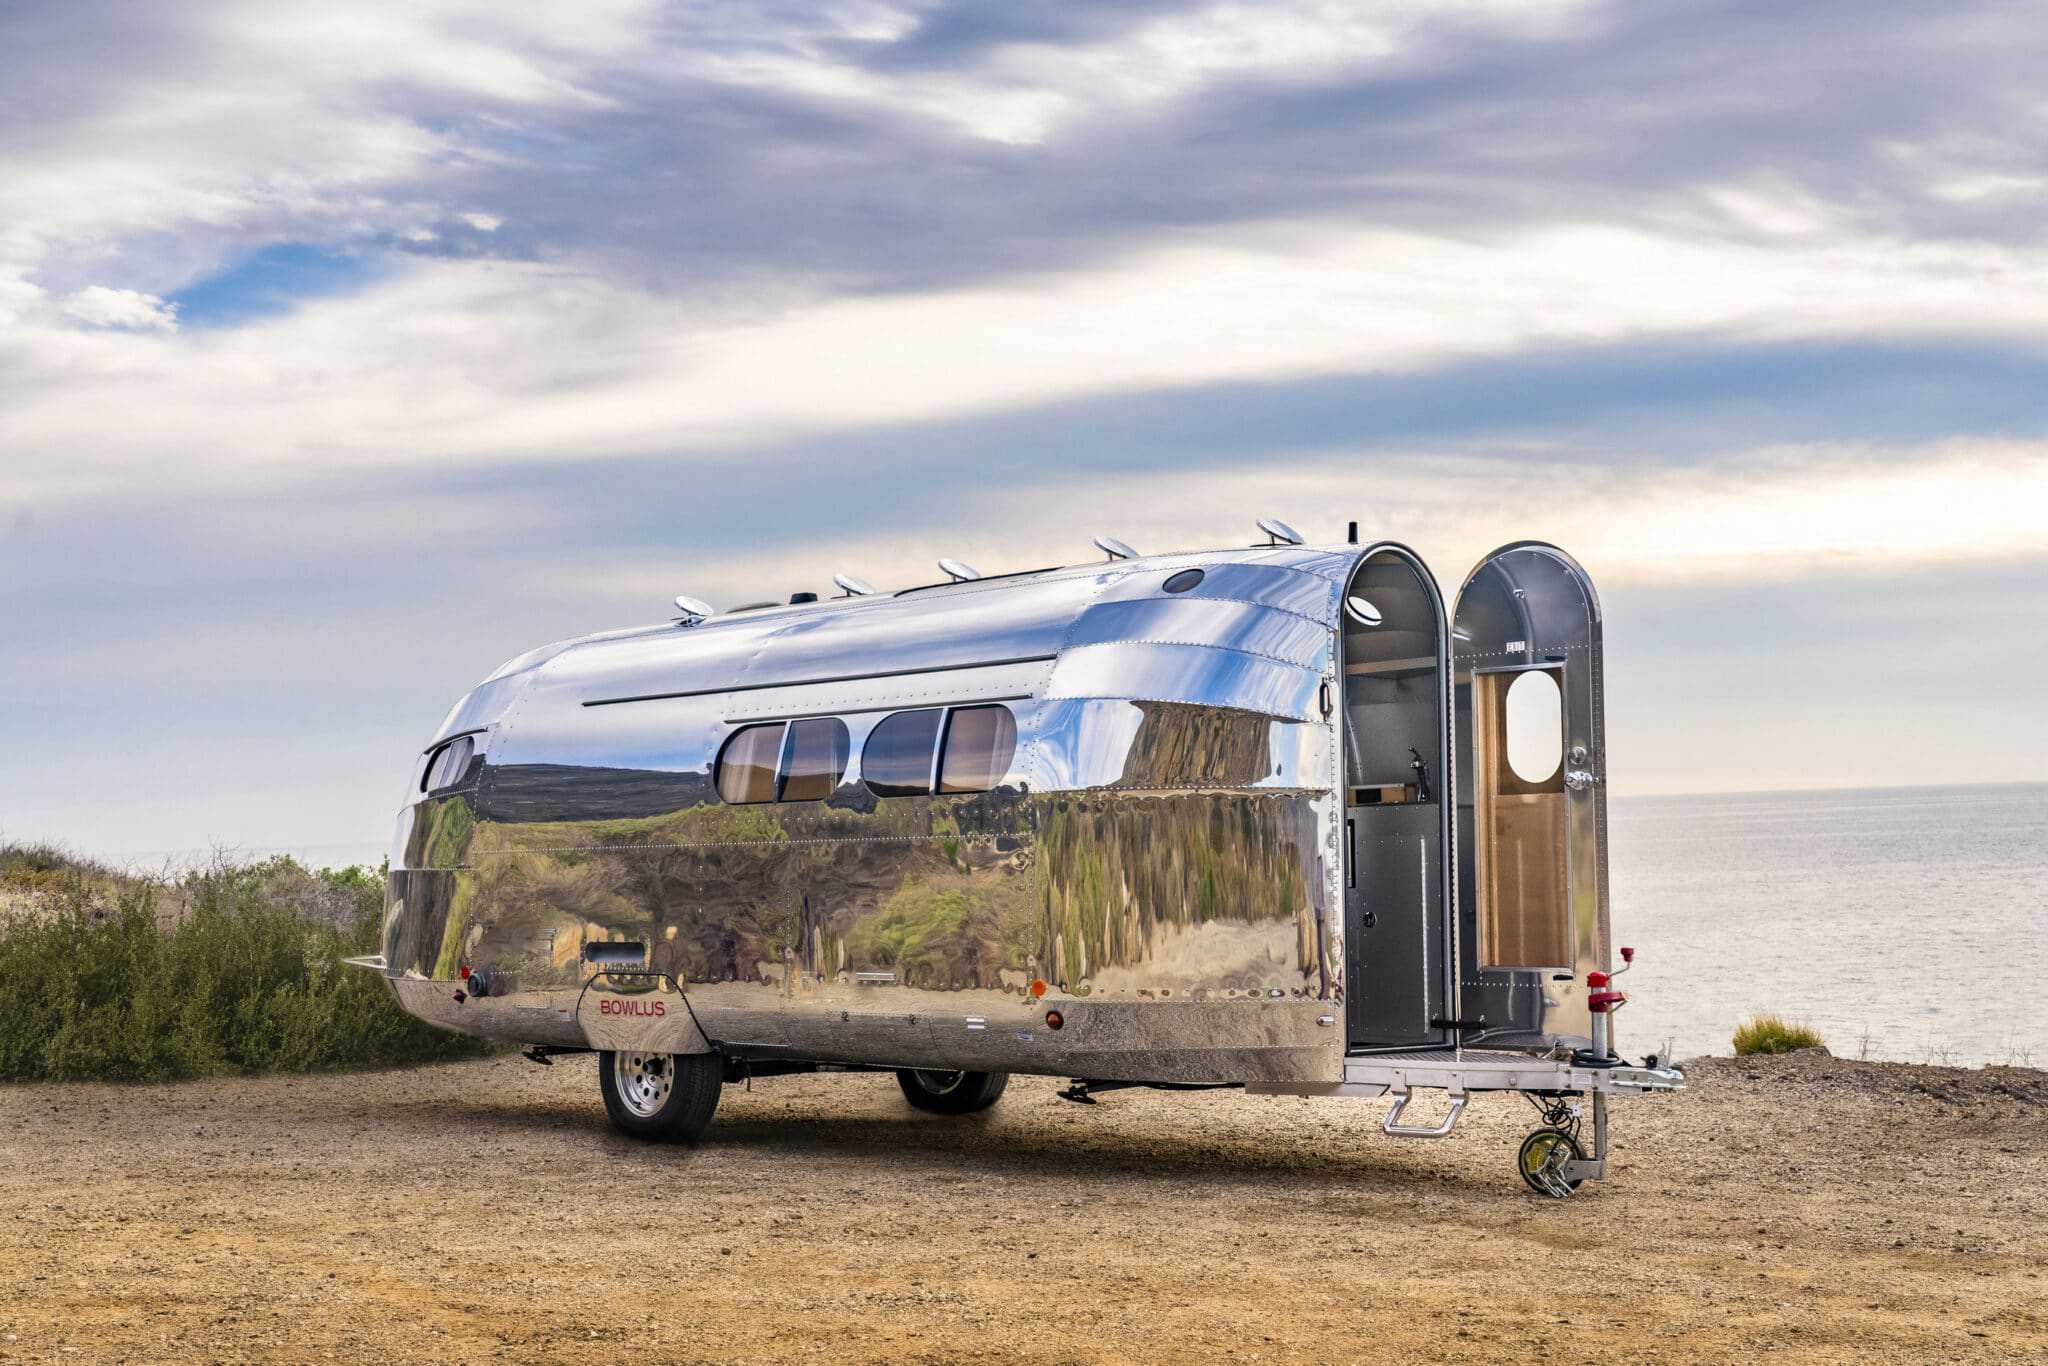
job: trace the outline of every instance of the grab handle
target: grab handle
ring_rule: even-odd
[[[1383,1121],[1383,1133],[1393,1137],[1434,1139],[1447,1136],[1452,1130],[1465,1108],[1467,1097],[1464,1092],[1452,1092],[1450,1111],[1440,1124],[1434,1127],[1400,1124],[1399,1119],[1412,1096],[1411,1092],[1404,1090],[1396,1093],[1395,1102]]]

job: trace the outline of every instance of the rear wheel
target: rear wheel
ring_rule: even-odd
[[[692,1142],[702,1135],[716,1109],[723,1083],[723,1061],[715,1054],[691,1055],[606,1051],[599,1054],[600,1083],[605,1107],[614,1127],[626,1135],[651,1141]]]
[[[896,1076],[906,1098],[913,1107],[932,1113],[957,1115],[981,1111],[994,1104],[1007,1084],[1008,1074],[918,1069],[897,1071]]]

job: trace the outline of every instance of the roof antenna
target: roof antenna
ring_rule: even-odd
[[[873,595],[876,591],[873,585],[860,577],[846,574],[834,574],[833,579],[834,585],[842,590],[841,597],[852,597]]]
[[[1107,555],[1111,561],[1136,559],[1140,556],[1129,544],[1115,538],[1106,536],[1093,537],[1093,544]]]
[[[715,614],[713,608],[702,600],[686,595],[678,595],[673,599],[674,605],[680,614],[677,621],[678,626],[692,626]]]
[[[1359,544],[1359,523],[1354,520],[1347,523],[1347,543],[1354,545]]]
[[[1258,529],[1270,538],[1267,544],[1272,545],[1284,544],[1298,546],[1304,544],[1305,537],[1287,524],[1274,518],[1260,518],[1257,523]]]
[[[971,566],[960,561],[948,558],[942,558],[937,562],[939,567],[954,582],[978,580],[982,577],[981,573]]]

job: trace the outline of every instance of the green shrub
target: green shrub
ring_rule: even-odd
[[[1732,1037],[1735,1053],[1739,1056],[1786,1053],[1799,1049],[1824,1047],[1821,1036],[1809,1026],[1789,1022],[1773,1014],[1758,1014],[1739,1026]]]
[[[377,974],[343,965],[341,958],[378,953],[382,907],[381,878],[367,868],[310,873],[288,858],[261,863],[218,866],[169,886],[123,878],[110,907],[82,871],[57,891],[49,913],[0,920],[0,1081],[62,1080],[167,1081],[227,1072],[291,1071],[407,1064],[478,1055],[492,1045],[432,1028],[402,1013]],[[175,923],[161,929],[156,918],[160,893],[184,903]]]

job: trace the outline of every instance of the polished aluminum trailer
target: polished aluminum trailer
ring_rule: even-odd
[[[685,597],[674,622],[561,642],[515,658],[456,705],[418,763],[392,855],[381,970],[406,1010],[441,1027],[525,1043],[532,1058],[596,1050],[607,1111],[630,1134],[686,1139],[703,1130],[724,1082],[816,1068],[894,1071],[911,1104],[953,1114],[986,1107],[1012,1072],[1071,1077],[1070,1100],[1130,1085],[1394,1099],[1387,1134],[1441,1137],[1477,1091],[1523,1092],[1545,1117],[1518,1160],[1530,1186],[1556,1196],[1605,1173],[1607,1096],[1681,1087],[1668,1058],[1631,1065],[1614,1054],[1608,905],[1599,602],[1585,571],[1554,546],[1514,543],[1481,561],[1449,610],[1416,554],[1396,543],[1308,546],[1279,523],[1262,523],[1269,545],[1144,557],[1105,539],[1108,560],[988,578],[947,560],[948,581],[884,595],[842,576],[843,595],[714,611]],[[1442,1122],[1406,1121],[1411,1096],[1447,1092]],[[1595,1121],[1591,1153],[1577,1139],[1584,1100]]]

